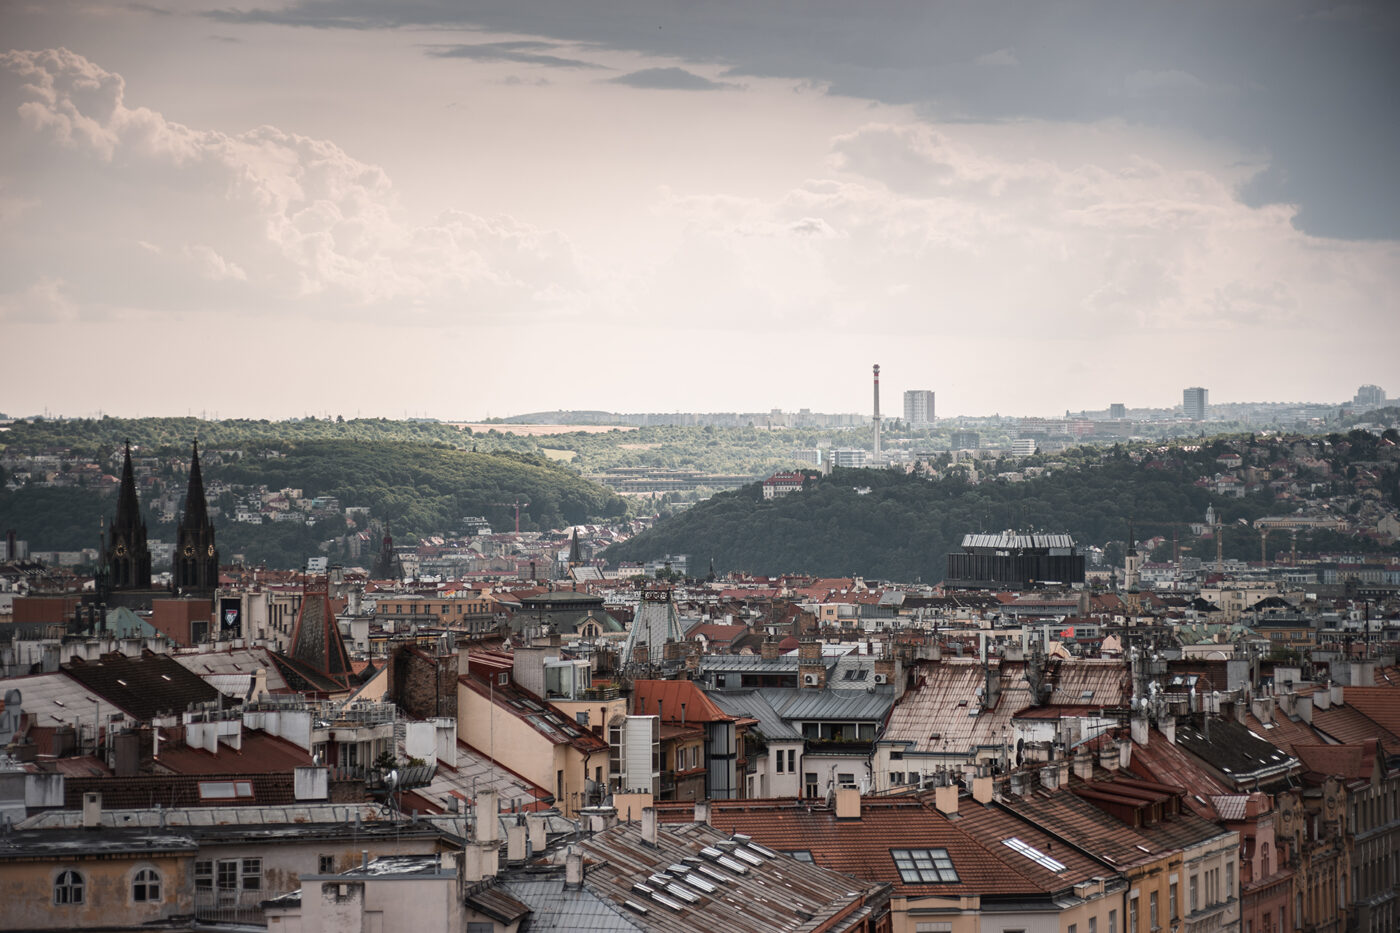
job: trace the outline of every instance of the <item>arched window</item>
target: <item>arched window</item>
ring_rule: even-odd
[[[133,883],[133,900],[137,902],[155,902],[161,900],[161,881],[159,873],[153,869],[148,868],[139,870],[135,875]]]
[[[1272,871],[1270,857],[1270,846],[1268,842],[1264,841],[1261,846],[1262,872],[1262,877],[1267,877],[1271,875]]]
[[[72,870],[64,870],[57,878],[54,885],[54,905],[80,905],[84,903],[84,881],[81,874]]]

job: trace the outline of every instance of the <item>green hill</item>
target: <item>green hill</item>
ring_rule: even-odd
[[[1225,556],[1258,559],[1259,535],[1237,523],[1276,513],[1279,507],[1269,493],[1237,499],[1216,497],[1194,481],[1216,472],[1213,458],[1225,449],[1217,441],[1198,448],[1177,447],[1158,453],[1138,453],[1136,461],[1124,449],[1077,453],[1081,459],[1051,473],[1022,482],[992,480],[971,486],[960,473],[936,480],[891,471],[836,470],[826,477],[813,477],[803,490],[775,500],[763,500],[759,483],[725,493],[661,521],[651,529],[607,550],[609,562],[646,560],[670,553],[690,554],[693,567],[706,567],[712,558],[717,570],[772,574],[789,572],[931,582],[943,579],[947,554],[959,546],[963,534],[1011,529],[1070,533],[1082,547],[1124,541],[1131,520],[1140,540],[1154,535],[1173,536],[1172,523],[1201,522],[1208,506],[1213,504],[1225,524]],[[1299,549],[1377,550],[1374,540],[1319,532],[1299,536]],[[1190,541],[1188,530],[1177,527],[1182,543],[1201,557],[1214,558],[1214,543]],[[1107,556],[1117,564],[1122,544],[1108,546]],[[1390,488],[1400,472],[1388,473]]]
[[[301,489],[305,497],[334,496],[345,506],[367,506],[374,519],[387,520],[397,540],[410,541],[419,536],[457,532],[463,516],[484,515],[500,530],[514,528],[514,509],[502,503],[521,502],[521,530],[549,529],[587,521],[614,519],[627,514],[627,502],[607,489],[536,455],[507,452],[479,453],[447,446],[387,441],[309,440],[275,444],[276,456],[267,456],[268,443],[260,441],[240,459],[225,459],[204,444],[204,476],[207,487],[222,481],[236,486]],[[111,517],[116,499],[85,488],[48,488],[29,486],[13,490],[0,489],[0,531],[13,528],[35,548],[64,550],[97,546],[99,519]],[[298,567],[322,542],[344,534],[347,526],[337,519],[310,526],[294,523],[241,524],[231,521],[235,500],[231,493],[212,496],[224,514],[214,520],[220,548],[224,554],[245,553],[251,562],[267,561],[270,566]],[[166,472],[143,495],[150,537],[173,541],[175,525],[160,523],[148,505],[163,492],[184,493],[185,476]]]

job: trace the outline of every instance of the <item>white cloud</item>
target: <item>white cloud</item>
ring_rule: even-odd
[[[455,315],[478,313],[536,314],[571,300],[582,280],[567,239],[506,218],[448,210],[431,223],[415,225],[404,220],[387,174],[329,142],[264,125],[238,135],[191,128],[148,108],[128,106],[123,78],[66,49],[0,54],[0,133],[15,140],[12,156],[22,173],[39,182],[25,221],[5,231],[16,240],[36,241],[61,229],[85,232],[65,255],[49,251],[42,260],[63,269],[35,268],[30,257],[14,256],[0,271],[12,294],[26,294],[24,283],[62,272],[75,296],[92,307],[155,304],[172,308],[236,306],[342,314],[451,309]],[[69,159],[64,168],[85,178],[78,192],[39,166]],[[408,323],[422,316],[408,312],[395,320]],[[122,255],[135,257],[136,269],[119,260]]]
[[[976,65],[987,67],[1013,67],[1020,64],[1013,49],[1003,48],[979,56],[974,60]]]

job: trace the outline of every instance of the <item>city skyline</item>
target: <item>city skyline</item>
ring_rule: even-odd
[[[1016,4],[882,4],[870,11],[781,15],[774,9],[591,1],[477,7],[378,0],[261,0],[104,8],[64,1],[0,10],[0,331],[10,352],[0,409],[11,415],[207,415],[278,418],[317,414],[470,419],[560,409],[869,412],[868,365],[878,359],[895,398],[918,387],[937,392],[938,415],[1050,415],[1109,406],[1175,408],[1184,386],[1208,386],[1212,401],[1347,401],[1361,382],[1399,391],[1391,350],[1400,340],[1400,188],[1393,179],[1396,10],[1385,4],[1204,7],[1151,3],[1129,14],[1106,2],[1052,10]]]

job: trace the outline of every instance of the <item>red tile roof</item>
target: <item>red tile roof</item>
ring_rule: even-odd
[[[710,824],[727,833],[744,833],[768,848],[789,852],[807,851],[817,865],[868,880],[892,883],[895,895],[910,897],[1041,893],[1046,889],[1019,867],[992,852],[970,833],[918,799],[907,797],[863,798],[859,819],[837,819],[833,809],[817,806],[806,800],[780,799],[711,802]],[[891,849],[925,849],[946,848],[958,877],[958,882],[907,883],[900,877]],[[690,822],[693,818],[693,805],[661,807],[660,817],[665,822]]]
[[[638,680],[633,685],[633,714],[638,715],[661,715],[663,722],[680,722],[683,714],[686,722],[722,722],[737,721],[736,717],[726,714],[691,681],[651,680]]]
[[[298,746],[282,738],[258,730],[244,729],[240,749],[220,743],[217,754],[184,745],[163,745],[157,760],[160,767],[169,773],[180,774],[266,774],[290,772],[297,767],[311,766],[313,762],[309,754]]]
[[[1400,685],[1395,686],[1348,686],[1343,688],[1344,703],[1355,708],[1393,734],[1400,735]]]

